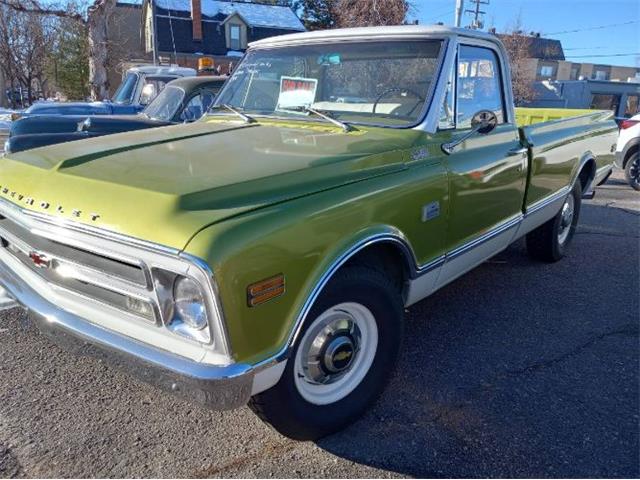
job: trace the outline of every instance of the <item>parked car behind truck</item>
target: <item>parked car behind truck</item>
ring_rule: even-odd
[[[620,119],[619,125],[620,130],[616,148],[616,166],[624,171],[626,179],[630,186],[636,190],[640,191],[640,113],[630,118]]]
[[[177,78],[196,76],[196,71],[191,68],[163,66],[137,66],[129,69],[124,76],[122,82],[110,100],[95,102],[37,102],[22,112],[16,115],[14,119],[36,115],[133,115],[138,113],[160,93],[166,84]]]
[[[56,115],[41,115],[22,118],[12,123],[9,137],[4,146],[5,153],[14,153],[33,148],[128,131],[138,130],[194,121],[198,119],[209,109],[217,93],[224,83],[227,77],[214,77],[203,76],[182,78],[171,81],[163,91],[138,115],[101,115],[97,116],[67,115],[63,117]]]
[[[17,304],[25,306],[41,329],[70,346],[81,345],[157,385],[218,410],[247,405],[284,435],[299,439],[314,439],[343,428],[364,412],[385,387],[402,344],[403,308],[414,304],[524,236],[532,258],[553,263],[566,255],[578,222],[582,199],[611,168],[617,128],[610,112],[592,112],[544,123],[513,107],[507,56],[498,38],[478,31],[413,25],[313,32],[255,41],[218,96],[210,115],[202,122],[120,134],[8,155],[0,164],[0,283]]]

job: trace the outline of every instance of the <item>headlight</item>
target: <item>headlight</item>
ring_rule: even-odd
[[[11,145],[10,140],[6,140],[4,144],[4,153],[11,153]]]
[[[207,316],[205,304],[205,299],[198,284],[194,281],[188,278],[179,275],[174,282],[174,304],[176,317],[174,321],[179,320],[183,322],[189,327],[195,330],[203,330],[207,325]]]

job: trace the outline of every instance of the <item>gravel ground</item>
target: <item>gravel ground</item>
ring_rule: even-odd
[[[639,269],[640,195],[625,185],[619,172],[583,208],[580,228],[567,258],[553,266],[529,261],[521,241],[428,299],[411,308],[407,316],[407,334],[397,373],[380,401],[364,418],[343,432],[316,443],[297,443],[279,436],[245,408],[227,413],[211,412],[186,403],[133,380],[97,360],[69,355],[36,333],[19,310],[0,313],[0,477],[394,477],[403,476],[452,477],[639,477]]]

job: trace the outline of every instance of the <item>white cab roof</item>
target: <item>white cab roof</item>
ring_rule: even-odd
[[[474,30],[436,25],[404,25],[400,26],[365,27],[342,29],[322,30],[290,34],[272,37],[250,43],[249,47],[259,47],[283,44],[311,43],[329,40],[349,39],[353,38],[400,37],[404,36],[413,37],[419,36],[434,37],[462,36],[481,39],[499,43],[497,37],[486,32]]]

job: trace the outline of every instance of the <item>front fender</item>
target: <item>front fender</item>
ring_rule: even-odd
[[[337,269],[353,255],[373,242],[391,242],[402,251],[409,271],[415,272],[417,263],[441,255],[444,248],[446,221],[445,214],[425,224],[419,221],[422,205],[436,198],[445,199],[447,184],[446,172],[440,164],[394,173],[249,212],[207,227],[194,236],[185,248],[186,252],[206,261],[214,273],[235,360],[252,364],[287,353],[287,349],[314,301]],[[255,307],[249,307],[247,301],[247,286],[280,274],[285,275],[285,294]],[[423,174],[434,180],[425,180]]]

